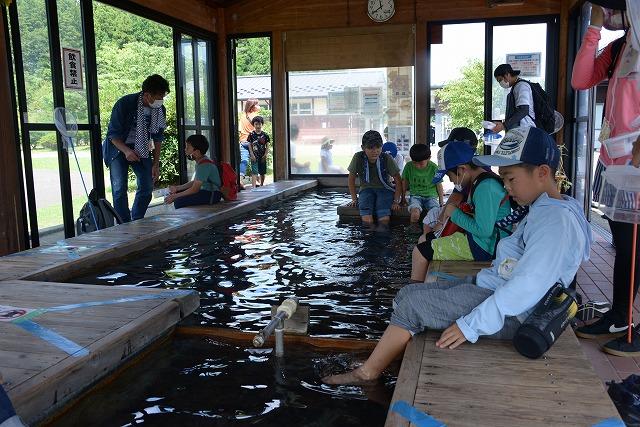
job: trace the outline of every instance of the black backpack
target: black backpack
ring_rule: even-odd
[[[122,224],[122,219],[107,199],[98,199],[96,192],[92,190],[89,196],[89,200],[82,208],[80,212],[79,217],[76,222],[76,234],[79,235],[110,227],[116,224]]]
[[[518,83],[525,82],[530,86],[532,93],[534,106],[535,118],[534,120],[529,114],[529,117],[535,122],[535,126],[550,134],[554,133],[556,130],[556,115],[560,115],[553,107],[552,100],[539,83],[527,81],[529,80],[519,79],[514,85],[509,95],[514,99],[513,90]]]

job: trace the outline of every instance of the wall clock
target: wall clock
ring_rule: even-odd
[[[394,0],[368,0],[368,15],[373,21],[378,22],[384,22],[390,19],[394,15],[395,11]]]

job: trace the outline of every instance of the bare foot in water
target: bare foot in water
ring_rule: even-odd
[[[327,384],[336,385],[348,384],[355,385],[371,384],[371,383],[376,381],[380,376],[372,376],[364,371],[361,366],[351,371],[343,374],[333,375],[322,378],[322,381]]]

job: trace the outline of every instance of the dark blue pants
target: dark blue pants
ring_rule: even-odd
[[[122,152],[110,163],[109,167],[113,199],[113,206],[124,222],[140,219],[144,217],[147,209],[152,198],[153,185],[152,172],[152,167],[153,163],[151,157],[142,159],[138,162],[129,162]],[[128,199],[128,172],[130,166],[136,177],[137,189],[133,205],[131,211],[129,210]]]
[[[174,207],[177,209],[184,207],[190,206],[211,204],[216,203],[220,201],[223,193],[214,190],[212,198],[212,192],[205,190],[200,190],[198,193],[178,198],[174,202]]]

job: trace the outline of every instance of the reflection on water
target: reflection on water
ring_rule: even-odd
[[[206,338],[177,337],[105,386],[89,394],[53,426],[131,426],[141,424],[148,426],[316,426],[321,427],[380,426],[384,424],[393,386],[393,380],[388,378],[381,382],[364,388],[353,386],[326,386],[319,381],[319,376],[327,372],[327,358],[314,352],[291,348],[287,348],[285,357],[279,359],[271,356],[271,349],[245,349]],[[338,364],[350,365],[350,358],[342,357]]]
[[[399,285],[407,282],[410,275],[410,250],[418,235],[405,225],[373,230],[356,223],[339,223],[335,208],[348,200],[346,192],[337,190],[317,190],[273,205],[261,211],[255,211],[224,224],[207,228],[176,240],[164,247],[156,247],[95,275],[75,278],[74,282],[169,288],[193,288],[200,292],[201,306],[192,320],[196,323],[209,326],[224,326],[254,331],[267,324],[271,307],[292,294],[311,306],[310,334],[320,336],[374,338],[380,337],[390,316],[391,301]]]

